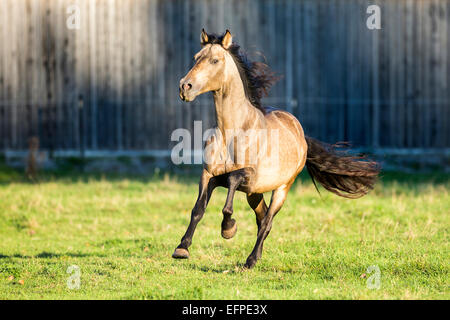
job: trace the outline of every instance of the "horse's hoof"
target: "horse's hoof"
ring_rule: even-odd
[[[244,266],[244,268],[249,269],[253,268],[255,265],[257,261],[255,258],[251,257],[249,257],[246,262]]]
[[[224,227],[222,226],[221,234],[223,238],[227,239],[231,239],[236,234],[237,230],[237,225],[235,220],[233,219],[230,221],[232,222],[232,226],[230,228],[226,229],[222,228]]]
[[[187,249],[181,248],[176,248],[173,254],[172,255],[173,258],[178,259],[185,259],[189,258],[189,253]]]

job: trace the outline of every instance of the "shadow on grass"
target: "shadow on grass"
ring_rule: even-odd
[[[248,271],[252,270],[244,267],[244,263],[236,261],[236,263],[234,264],[228,264],[216,266],[206,265],[197,265],[192,263],[187,265],[186,267],[193,271],[198,271],[206,273],[228,274],[234,274]]]
[[[184,183],[198,183],[202,169],[198,165],[189,170],[182,172],[176,172],[172,170],[166,169],[150,170],[145,173],[113,172],[104,172],[98,171],[88,172],[84,172],[74,167],[52,170],[41,170],[38,175],[36,181],[32,181],[26,177],[24,170],[9,167],[0,161],[0,185],[7,185],[12,183],[19,184],[35,185],[44,184],[49,182],[65,184],[78,183],[82,182],[87,183],[98,181],[117,182],[125,180],[132,182],[149,183],[162,181],[166,179],[172,180],[176,179],[177,182]]]
[[[0,259],[10,259],[14,258],[23,259],[36,259],[34,258],[43,259],[48,259],[66,257],[78,258],[91,257],[106,257],[106,255],[93,254],[75,253],[54,253],[44,251],[36,255],[26,255],[18,254],[6,255],[0,254]]]

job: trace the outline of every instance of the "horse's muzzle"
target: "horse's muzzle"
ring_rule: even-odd
[[[185,101],[185,97],[183,92],[180,86],[179,91],[179,96],[182,101]]]
[[[179,90],[179,95],[182,101],[190,101],[187,97],[190,92],[191,94],[190,90],[192,89],[192,84],[188,82],[183,79],[180,83]]]

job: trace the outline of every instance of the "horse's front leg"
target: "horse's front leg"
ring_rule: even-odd
[[[266,214],[262,220],[258,231],[257,240],[254,248],[252,252],[247,259],[245,266],[247,268],[252,268],[261,257],[262,253],[263,243],[270,231],[272,226],[272,222],[274,217],[278,212],[281,208],[286,198],[290,185],[285,185],[273,191],[271,201],[268,209]]]
[[[211,175],[210,173],[205,170],[203,170],[199,185],[199,194],[197,200],[193,209],[191,213],[191,219],[185,235],[183,236],[179,245],[175,250],[172,256],[174,258],[179,258],[181,259],[189,257],[189,253],[188,249],[192,242],[192,238],[195,231],[197,225],[203,216],[212,193],[217,184],[216,178]]]
[[[253,174],[254,170],[249,168],[244,168],[228,173],[227,181],[228,191],[226,202],[224,207],[222,211],[223,215],[223,220],[221,226],[221,234],[223,238],[228,239],[232,238],[235,234],[237,230],[236,221],[230,217],[233,215],[233,202],[235,191],[241,186],[248,184]]]

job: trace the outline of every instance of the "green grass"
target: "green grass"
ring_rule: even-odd
[[[300,177],[290,192],[284,207],[275,219],[272,231],[265,243],[262,260],[251,271],[241,268],[256,241],[256,226],[254,216],[241,193],[236,195],[234,216],[238,224],[238,232],[232,240],[224,240],[220,236],[221,210],[226,197],[225,189],[216,190],[205,215],[198,227],[190,251],[190,260],[175,260],[170,257],[186,229],[197,193],[197,177],[162,174],[146,177],[108,175],[46,174],[39,185],[23,182],[22,173],[2,168],[0,172],[0,299],[450,299],[448,235],[450,204],[448,174],[385,174],[371,194],[358,200],[343,199],[322,190],[322,200],[305,174]],[[67,268],[76,264],[81,271],[81,289],[69,289]],[[381,272],[379,290],[368,288],[366,282],[371,275],[365,270],[372,265],[378,266]]]

